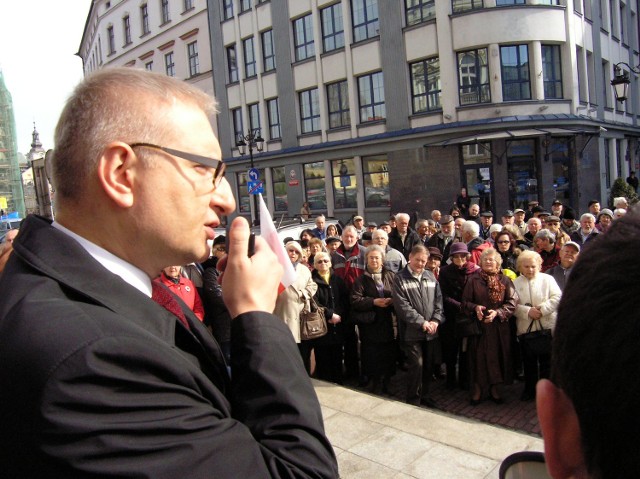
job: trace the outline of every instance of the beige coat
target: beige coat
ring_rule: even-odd
[[[308,301],[315,293],[317,289],[317,285],[312,279],[311,273],[307,266],[298,263],[296,267],[297,280],[287,288],[278,296],[273,314],[277,316],[285,322],[291,331],[296,342],[300,344],[300,313],[305,306],[308,306]]]
[[[513,281],[515,287],[519,297],[519,302],[515,311],[517,330],[517,336],[526,332],[532,319],[527,315],[533,305],[540,308],[542,315],[540,321],[543,329],[554,329],[556,320],[558,306],[561,296],[561,291],[555,280],[552,276],[538,272],[533,280],[528,280],[525,276],[521,275]],[[535,322],[531,331],[539,329],[539,326]],[[532,306],[527,306],[527,303]]]

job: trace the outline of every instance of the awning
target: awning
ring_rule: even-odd
[[[555,127],[549,128],[540,128],[510,129],[483,133],[461,137],[453,138],[433,143],[424,144],[425,147],[439,146],[443,147],[462,144],[472,144],[490,141],[500,139],[518,139],[545,136],[572,136],[580,134],[587,135],[593,135],[599,133],[597,130],[571,129]]]

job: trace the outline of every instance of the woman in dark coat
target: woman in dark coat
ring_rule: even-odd
[[[456,205],[460,211],[462,216],[466,218],[469,210],[471,199],[468,195],[466,188],[462,187],[460,193],[456,199]]]
[[[383,248],[377,245],[372,245],[367,250],[365,255],[366,265],[365,273],[355,281],[351,294],[351,315],[358,328],[361,344],[361,356],[362,374],[372,379],[370,391],[378,394],[380,386],[383,393],[388,393],[388,381],[395,372],[396,345],[394,340],[392,290],[395,273],[383,268],[385,253]]]
[[[347,320],[349,301],[347,289],[343,280],[333,272],[330,255],[322,251],[315,254],[314,259],[314,269],[312,273],[312,279],[318,287],[314,297],[319,306],[323,306],[328,327],[328,334],[314,340],[314,347],[316,363],[315,377],[342,385],[342,360],[343,322]]]
[[[471,275],[465,286],[462,299],[464,312],[472,319],[476,318],[479,323],[481,335],[469,336],[468,347],[470,381],[471,405],[478,404],[487,390],[492,400],[498,404],[503,402],[498,388],[501,383],[510,384],[513,380],[513,367],[511,355],[511,339],[509,319],[514,313],[518,300],[513,282],[501,272],[502,257],[494,248],[488,248],[480,255],[480,270]]]
[[[452,244],[450,252],[451,264],[444,266],[440,272],[439,280],[443,297],[443,307],[446,320],[438,329],[443,355],[443,360],[446,365],[447,388],[452,389],[456,387],[456,365],[460,352],[460,359],[458,372],[459,384],[461,388],[468,388],[468,375],[466,357],[462,352],[462,338],[466,336],[464,331],[456,330],[456,322],[462,311],[462,295],[464,287],[469,277],[480,268],[468,260],[469,254],[466,244],[462,242]]]

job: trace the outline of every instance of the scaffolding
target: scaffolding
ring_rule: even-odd
[[[17,139],[11,94],[5,86],[3,73],[0,69],[0,201],[3,207],[6,200],[5,213],[18,213],[19,217],[24,217],[25,213],[25,208],[21,174],[18,161]]]

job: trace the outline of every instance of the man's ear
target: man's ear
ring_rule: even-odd
[[[139,160],[128,145],[120,143],[111,143],[105,147],[99,160],[98,165],[98,176],[100,184],[106,195],[118,206],[122,208],[128,208],[132,206],[134,201],[133,190],[134,168],[139,165]]]
[[[558,388],[549,380],[538,381],[536,394],[537,412],[541,427],[545,448],[545,457],[549,473],[554,479],[567,478],[587,478],[587,473],[581,443],[581,437],[579,421],[572,402],[562,389]]]

